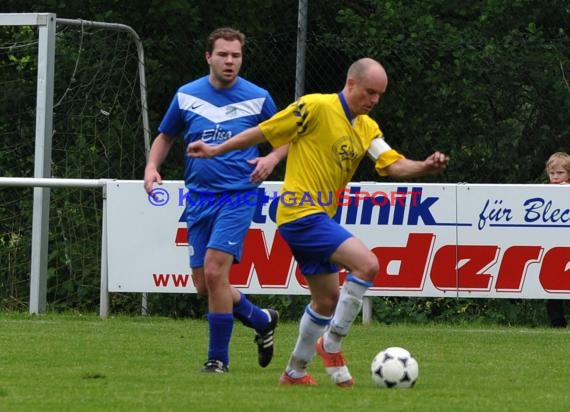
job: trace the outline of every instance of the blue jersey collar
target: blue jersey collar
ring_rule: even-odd
[[[344,96],[343,92],[342,91],[338,93],[338,94],[341,104],[344,110],[346,116],[350,123],[352,124],[353,120],[353,118],[350,112],[348,105]]]

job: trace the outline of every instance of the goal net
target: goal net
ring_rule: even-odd
[[[57,19],[56,32],[52,155],[52,177],[91,179],[109,178],[126,179],[141,179],[143,175],[148,132],[144,126],[144,83],[141,89],[140,55],[133,32],[108,25],[99,26],[90,22],[75,22]],[[51,309],[93,310],[99,303],[102,203],[101,189],[58,188],[51,189],[47,291],[47,302]],[[10,177],[34,177],[35,128],[38,56],[38,34],[36,26],[0,26],[0,115],[0,175]],[[28,307],[31,251],[32,188],[0,187],[0,309],[24,310]]]

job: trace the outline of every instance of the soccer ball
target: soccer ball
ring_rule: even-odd
[[[371,374],[373,382],[379,387],[392,388],[410,388],[414,386],[419,376],[419,366],[417,360],[412,356],[408,350],[400,347],[389,347],[379,352],[374,358],[371,364]]]

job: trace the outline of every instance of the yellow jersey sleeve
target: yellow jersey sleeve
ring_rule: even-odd
[[[385,170],[385,168],[394,163],[400,159],[404,158],[404,156],[395,150],[391,149],[384,153],[380,155],[380,156],[376,161],[375,165],[375,169],[380,176],[388,176],[388,174]]]
[[[274,116],[258,125],[264,136],[273,147],[279,147],[289,143],[297,138],[299,134],[306,132],[307,125],[306,118],[307,120],[306,105],[301,99],[290,104],[289,106],[275,114]]]

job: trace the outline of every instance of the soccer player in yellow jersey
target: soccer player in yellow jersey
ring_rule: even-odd
[[[387,144],[378,125],[368,114],[385,92],[388,81],[386,72],[380,63],[370,58],[362,58],[353,63],[348,70],[345,86],[339,94],[313,94],[304,96],[256,127],[247,130],[218,145],[197,141],[188,145],[187,154],[193,157],[211,157],[267,141],[274,147],[290,144],[282,193],[295,193],[297,199],[310,196],[313,202],[294,202],[290,205],[278,204],[277,220],[279,232],[290,247],[310,288],[311,300],[301,319],[298,338],[285,371],[280,378],[279,384],[315,385],[316,381],[307,372],[307,366],[316,353],[321,357],[327,372],[339,387],[351,387],[354,383],[341,350],[341,344],[361,309],[363,296],[372,283],[379,270],[377,258],[366,245],[333,220],[338,205],[334,202],[315,201],[319,197],[345,188],[366,153],[375,160],[375,168],[379,175],[409,178],[442,172],[447,166],[449,158],[441,152],[435,152],[422,161],[407,159]],[[349,273],[339,293],[339,266],[345,268]]]

